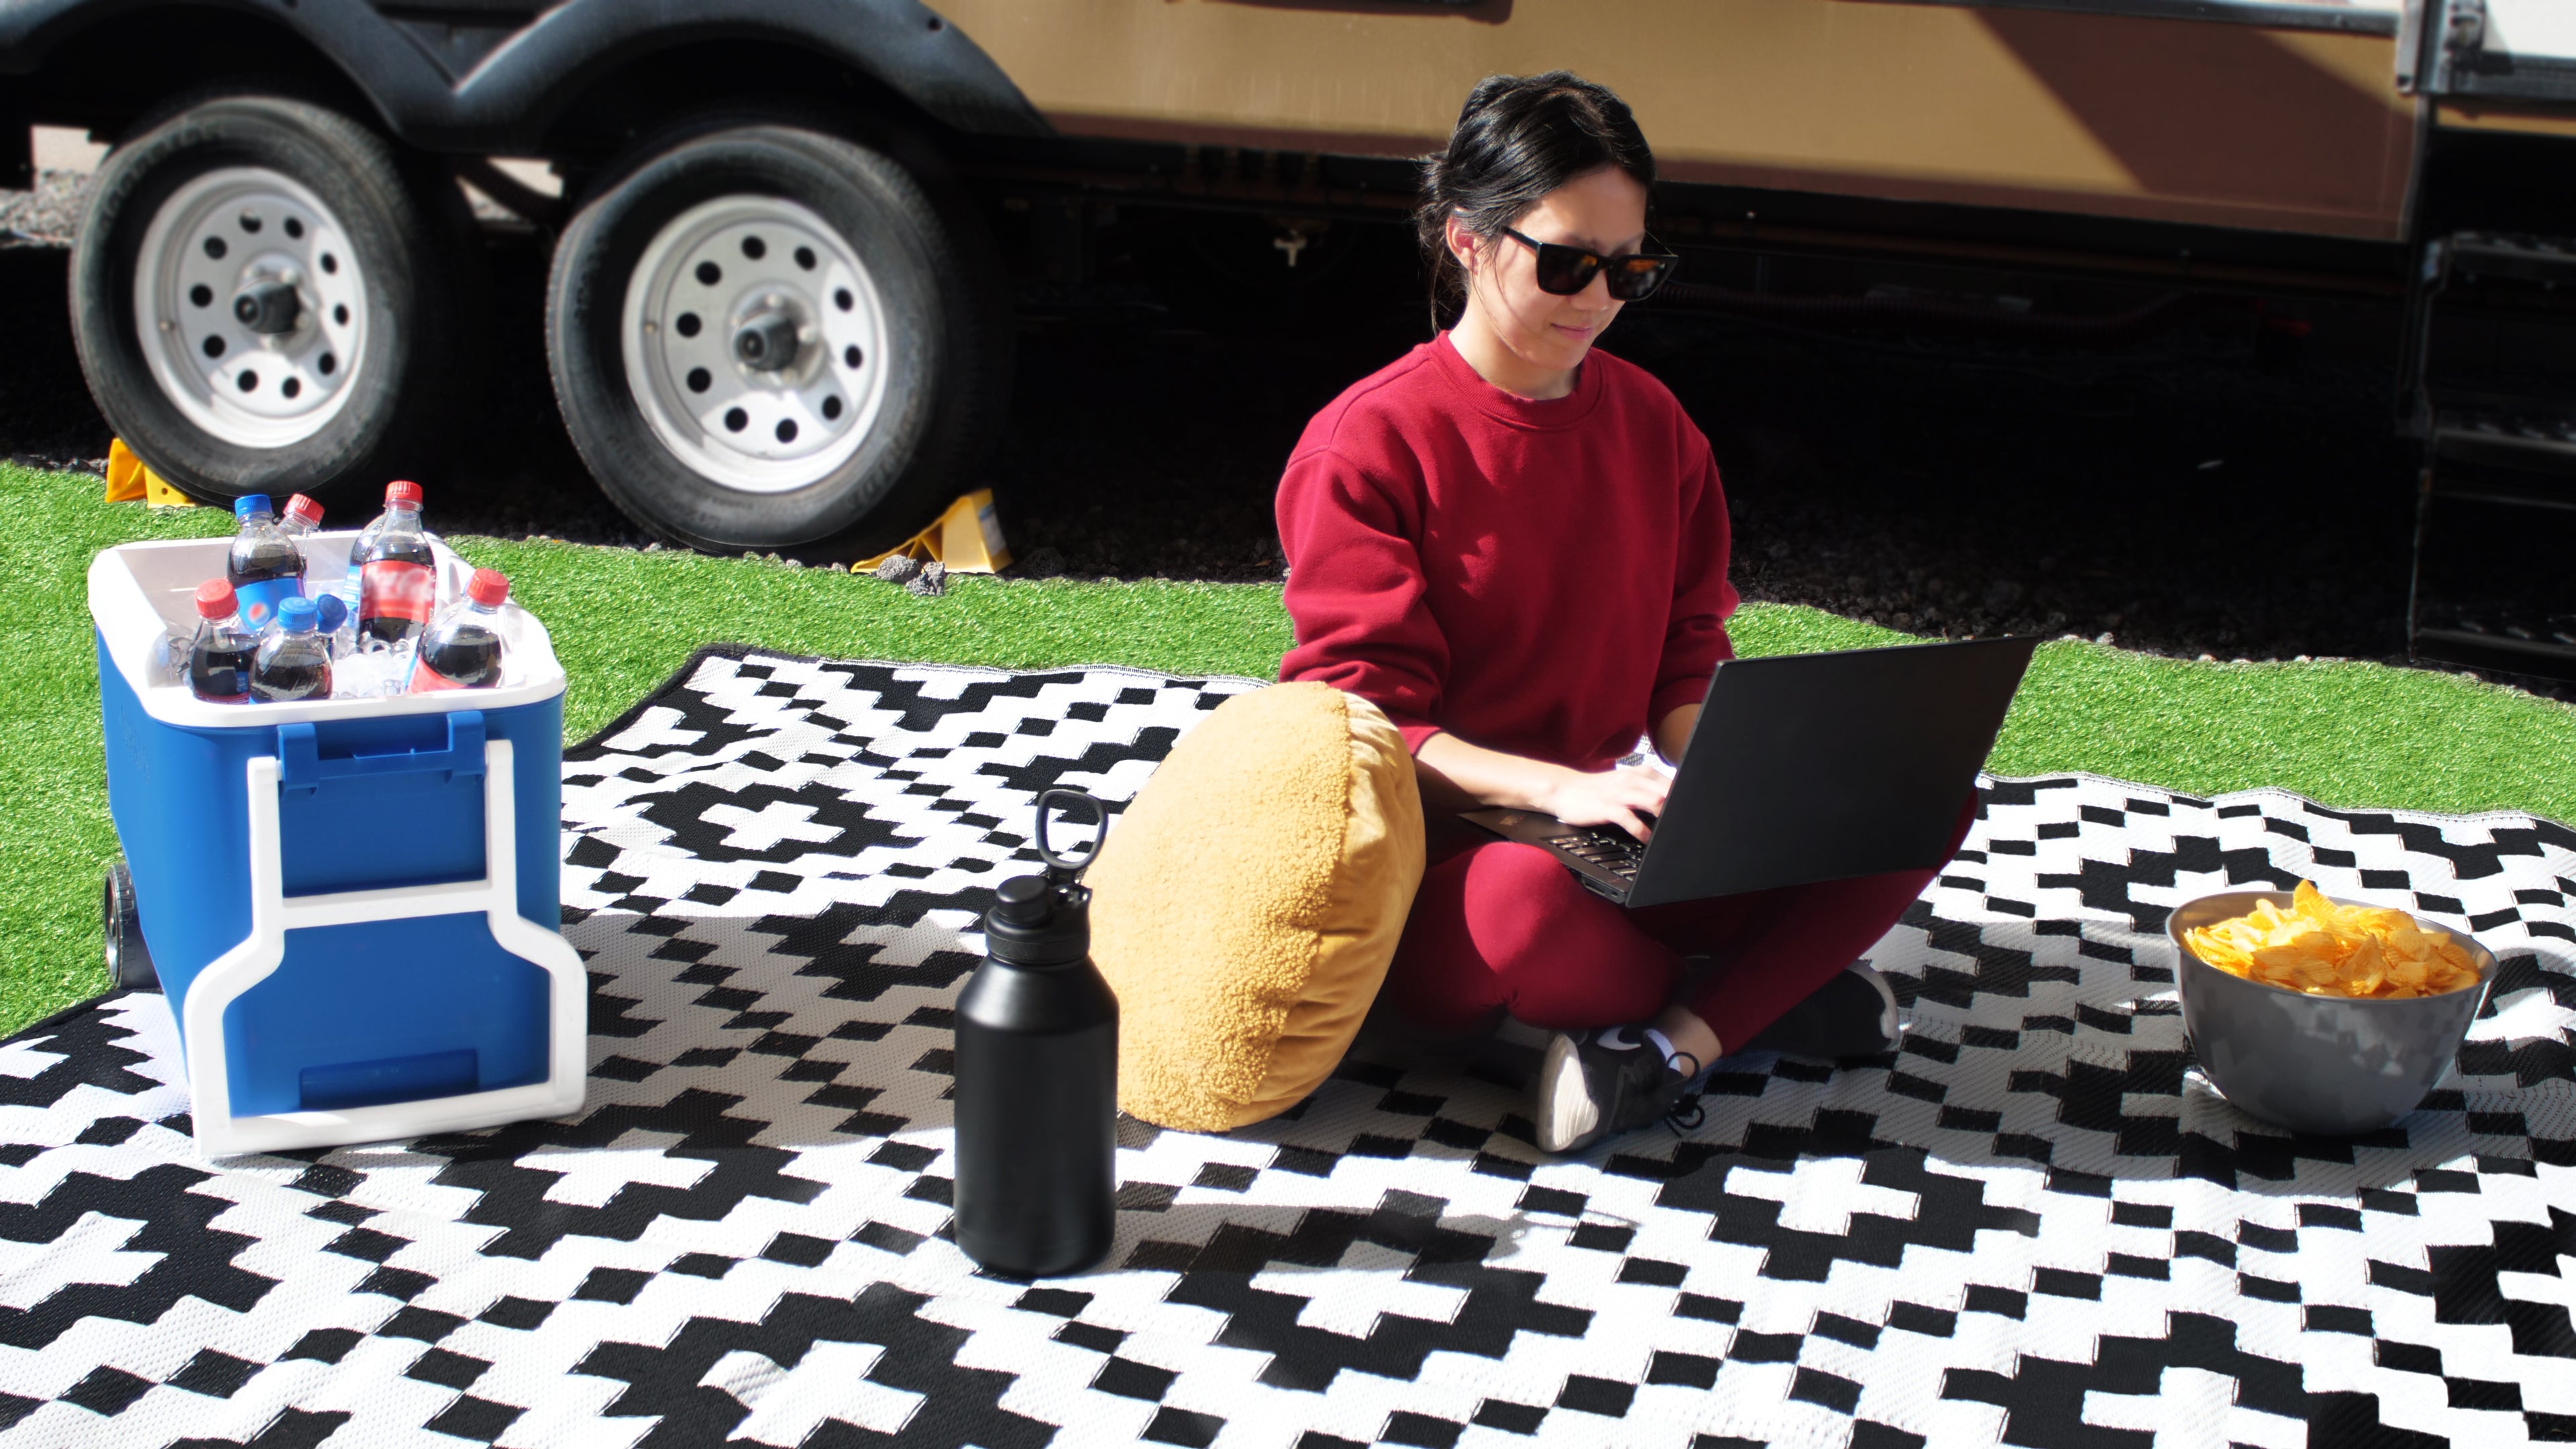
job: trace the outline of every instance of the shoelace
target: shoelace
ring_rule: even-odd
[[[1678,1100],[1663,1113],[1661,1121],[1678,1138],[1702,1125],[1706,1117],[1698,1094],[1694,1094],[1686,1101]],[[1703,1068],[1695,1055],[1685,1051],[1676,1051],[1672,1064],[1687,1058],[1692,1064],[1690,1070],[1683,1074],[1686,1082],[1699,1076]]]

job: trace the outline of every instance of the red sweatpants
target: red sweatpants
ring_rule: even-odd
[[[1630,911],[1587,890],[1550,853],[1509,841],[1453,839],[1444,859],[1438,837],[1380,998],[1409,1025],[1438,1033],[1483,1026],[1500,1009],[1525,1024],[1552,1029],[1585,1029],[1648,1021],[1675,1000],[1685,955],[1710,955],[1713,969],[1690,989],[1686,1002],[1732,1051],[1865,953],[1938,875],[1938,868],[1824,882]],[[1977,815],[1972,797],[1943,856],[1957,849]]]

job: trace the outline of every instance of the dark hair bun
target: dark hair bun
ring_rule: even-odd
[[[1422,162],[1422,198],[1416,213],[1418,235],[1438,285],[1455,288],[1464,280],[1446,246],[1445,225],[1454,214],[1476,235],[1490,241],[1556,188],[1598,170],[1616,167],[1652,190],[1655,178],[1654,158],[1628,106],[1606,87],[1561,70],[1535,76],[1492,75],[1478,83],[1468,96],[1446,149]]]

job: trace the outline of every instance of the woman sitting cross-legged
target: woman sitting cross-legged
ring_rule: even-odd
[[[1426,163],[1420,232],[1439,269],[1463,296],[1457,325],[1344,392],[1305,428],[1276,499],[1295,642],[1280,677],[1337,685],[1383,708],[1414,752],[1431,839],[1430,861],[1380,996],[1381,1007],[1425,1032],[1469,1032],[1505,1014],[1554,1032],[1536,1082],[1533,1118],[1542,1150],[1569,1152],[1671,1112],[1700,1070],[1730,1050],[1773,1049],[1838,1060],[1876,1054],[1896,1045],[1896,1001],[1878,974],[1854,962],[1928,885],[1933,871],[1901,872],[1630,911],[1592,893],[1542,849],[1480,836],[1454,814],[1483,805],[1540,810],[1573,825],[1614,825],[1644,840],[1666,794],[1662,771],[1618,764],[1643,736],[1678,760],[1717,662],[1730,657],[1729,517],[1708,443],[1662,384],[1595,345],[1626,303],[1650,295],[1674,266],[1646,237],[1654,160],[1627,106],[1601,86],[1560,73],[1486,79],[1469,96],[1445,153]],[[1711,958],[1685,978],[1685,956]]]

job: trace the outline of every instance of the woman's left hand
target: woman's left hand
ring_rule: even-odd
[[[1677,706],[1653,725],[1651,733],[1655,749],[1667,763],[1677,767],[1690,740],[1702,707],[1699,703]]]

